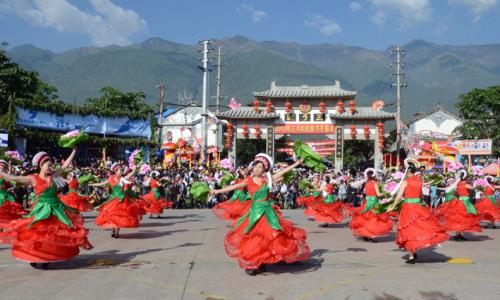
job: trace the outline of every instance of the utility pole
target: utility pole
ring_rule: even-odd
[[[202,160],[205,162],[207,159],[207,132],[208,134],[207,121],[208,113],[207,109],[208,105],[207,101],[208,75],[209,71],[208,67],[209,59],[209,48],[210,40],[205,40],[201,42],[203,46],[202,55],[203,53],[202,65],[201,69],[203,70],[203,75],[202,98],[202,138],[203,142],[202,147]]]
[[[160,90],[159,103],[160,101],[159,116],[159,128],[160,126],[159,133],[159,142],[161,145],[162,141],[162,137],[163,119],[163,102],[165,98],[165,86],[163,83],[159,83],[161,84],[157,86]]]
[[[220,95],[221,77],[221,49],[220,42],[218,46],[217,65],[217,70],[216,89],[216,114],[219,114],[220,105],[221,93]]]
[[[401,54],[404,54],[406,52],[397,45],[395,50],[392,51],[392,53],[396,53],[396,64],[395,62],[396,69],[396,73],[393,74],[393,76],[396,76],[396,83],[391,85],[396,87],[396,127],[397,131],[396,140],[396,162],[398,167],[400,163],[401,134],[400,133],[401,127],[400,129],[401,119],[401,113],[400,109],[401,105],[401,87],[406,87],[406,84],[402,83],[401,77],[406,75],[401,72],[401,65],[403,64],[401,60]]]

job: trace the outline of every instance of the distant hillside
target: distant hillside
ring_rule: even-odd
[[[72,103],[80,103],[89,97],[97,96],[100,88],[109,85],[125,91],[144,91],[150,103],[155,103],[158,96],[156,85],[163,81],[167,86],[167,101],[177,102],[180,94],[188,94],[199,100],[202,80],[201,72],[197,67],[200,56],[198,46],[178,44],[153,37],[139,44],[122,47],[117,46],[84,48],[74,49],[58,54],[29,45],[12,48],[8,52],[15,61],[28,68],[38,71],[44,80],[57,87],[62,100]],[[389,66],[392,60],[390,48],[383,52],[345,45],[331,44],[305,45],[271,41],[257,42],[238,35],[221,41],[223,55],[222,84],[222,94],[228,98],[235,97],[249,102],[252,98],[251,92],[268,89],[272,80],[277,80],[279,84],[331,84],[336,80],[340,80],[343,88],[358,90],[358,103],[366,105],[376,98],[383,98],[391,111],[395,96],[395,89],[390,87],[393,72]],[[453,112],[459,95],[475,87],[484,87],[500,84],[500,45],[449,46],[435,44],[420,40],[415,40],[403,46],[407,52],[404,58],[407,87],[403,89],[403,117],[408,118],[416,112],[425,111],[439,103]],[[210,77],[210,96],[215,96],[215,71]]]

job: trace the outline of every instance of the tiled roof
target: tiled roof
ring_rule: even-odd
[[[217,115],[218,118],[223,119],[275,119],[279,118],[279,115],[275,113],[266,113],[265,109],[261,108],[258,112],[254,112],[253,107],[241,107],[235,110],[228,110]]]
[[[253,92],[254,96],[271,97],[291,97],[289,98],[297,97],[333,97],[350,96],[354,96],[358,93],[355,91],[351,91],[345,90],[340,88],[340,82],[336,80],[334,85],[324,86],[310,86],[306,85],[298,86],[278,86],[274,80],[271,84],[271,89],[265,91],[259,92]]]
[[[349,108],[346,108],[344,113],[340,114],[336,113],[330,114],[330,119],[395,119],[396,114],[388,112],[381,110],[375,111],[370,107],[356,107],[356,110],[354,114],[351,114]]]

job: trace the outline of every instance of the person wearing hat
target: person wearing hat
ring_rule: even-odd
[[[0,230],[8,226],[11,221],[19,219],[27,213],[20,204],[15,201],[15,197],[7,190],[12,186],[7,179],[0,175]],[[10,167],[6,160],[0,160],[0,172],[9,173]]]
[[[470,200],[468,191],[474,189],[471,185],[467,183],[467,171],[462,169],[457,172],[456,187],[456,191],[458,194],[458,198],[455,197],[443,204],[436,210],[435,214],[439,220],[446,228],[447,232],[456,232],[456,235],[452,238],[456,241],[466,241],[465,237],[463,236],[463,232],[483,232],[480,223],[481,217],[478,213],[474,205]]]
[[[72,172],[68,172],[66,181],[68,185],[69,191],[65,194],[60,196],[60,198],[63,203],[79,212],[86,212],[93,211],[93,208],[89,201],[90,196],[83,195],[78,192],[79,185],[78,181],[75,177],[75,174]]]
[[[144,200],[145,204],[144,208],[146,213],[150,214],[150,218],[153,218],[153,214],[156,214],[158,219],[159,219],[165,208],[172,207],[173,203],[162,198],[160,192],[160,188],[161,186],[156,179],[159,175],[159,171],[152,171],[148,177],[147,173],[144,177],[143,183],[146,187],[149,185],[151,189],[149,193],[141,197]]]
[[[234,191],[232,196],[229,200],[219,203],[212,208],[212,212],[219,218],[224,220],[229,221],[234,225],[237,220],[249,210],[251,205],[250,196],[246,191],[245,188],[241,188]],[[234,184],[238,184],[245,181],[245,171],[239,169],[237,172],[237,178],[234,182]]]
[[[306,232],[302,229],[293,226],[291,222],[282,218],[280,212],[272,206],[269,200],[273,182],[282,179],[285,174],[300,164],[302,160],[298,161],[271,176],[274,161],[267,155],[262,153],[257,155],[251,164],[252,175],[245,178],[244,182],[226,187],[219,190],[210,190],[211,195],[233,191],[237,189],[246,188],[251,197],[251,206],[249,211],[241,217],[225,237],[225,245],[226,253],[231,257],[237,258],[240,266],[245,269],[246,273],[253,276],[265,270],[265,264],[273,264],[281,261],[291,263],[308,259],[310,255],[309,247],[306,242]]]
[[[399,247],[407,250],[410,254],[405,263],[415,264],[417,257],[417,250],[430,247],[439,244],[448,240],[449,238],[445,228],[441,225],[428,206],[422,200],[422,189],[423,183],[421,177],[416,175],[417,169],[413,164],[408,164],[407,171],[408,177],[402,182],[397,194],[395,200],[390,209],[394,209],[399,202],[403,201],[401,208],[398,222],[396,242]]]
[[[57,190],[57,175],[53,170],[53,159],[45,152],[39,152],[33,157],[32,164],[39,169],[39,173],[26,176],[11,176],[0,171],[0,175],[10,181],[15,181],[21,184],[33,187],[36,194],[36,198],[30,212],[25,219],[16,220],[11,222],[6,232],[0,233],[0,242],[12,243],[12,256],[17,259],[29,262],[33,268],[47,269],[49,262],[69,260],[79,254],[79,247],[88,250],[93,248],[87,238],[88,230],[83,227],[84,221],[80,214],[60,201]],[[61,170],[68,168],[76,154],[75,148],[62,166]]]
[[[125,176],[122,176],[123,169],[121,163],[115,163],[110,167],[112,174],[104,182],[91,184],[88,186],[99,187],[110,184],[112,191],[107,200],[96,208],[100,212],[93,223],[97,224],[100,228],[108,228],[112,229],[111,237],[115,238],[119,238],[119,234],[120,228],[137,228],[144,212],[144,210],[138,202],[136,202],[137,197],[130,187],[134,183],[130,181],[135,174],[136,167],[135,165],[129,174]]]
[[[492,228],[496,228],[495,222],[500,221],[500,210],[497,202],[494,197],[495,190],[499,188],[493,184],[493,176],[486,176],[485,181],[486,179],[487,185],[484,190],[484,197],[479,201],[475,205],[477,212],[481,217],[481,220],[484,221],[490,222]]]
[[[390,218],[390,214],[385,212],[378,213],[374,210],[375,206],[378,202],[378,197],[382,197],[382,194],[379,189],[376,178],[376,170],[373,168],[367,168],[364,173],[366,182],[364,186],[366,198],[360,207],[355,207],[351,208],[352,214],[352,218],[349,226],[352,230],[354,236],[360,237],[366,241],[377,242],[376,238],[388,235],[391,233],[395,222]]]

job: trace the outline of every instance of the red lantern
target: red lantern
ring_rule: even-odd
[[[352,139],[356,139],[357,131],[356,126],[352,125],[350,127],[350,134]]]
[[[366,125],[363,127],[365,139],[369,139],[370,137],[370,129],[368,125]]]
[[[267,113],[271,113],[272,111],[272,102],[269,100],[268,100],[265,105],[266,105],[266,111]]]
[[[326,111],[326,104],[322,99],[321,102],[319,104],[319,109],[320,113],[325,113]]]
[[[287,113],[291,112],[292,108],[292,104],[287,98],[287,101],[285,103],[285,110]]]
[[[253,110],[256,112],[260,111],[259,110],[259,104],[260,104],[258,100],[256,98],[253,102]]]
[[[344,103],[341,99],[337,104],[337,110],[338,114],[343,114],[345,111],[344,107]]]
[[[256,138],[259,139],[260,139],[261,135],[261,130],[259,125],[255,125],[254,127],[255,133]]]
[[[355,101],[353,100],[352,99],[349,103],[349,107],[351,114],[354,114],[355,110],[356,110]]]
[[[376,125],[379,129],[382,128],[383,130],[384,126],[384,122],[383,124],[380,120]]]
[[[243,132],[243,134],[245,138],[248,138],[249,134],[249,129],[248,125],[244,125],[242,126]]]
[[[228,123],[227,126],[226,132],[227,130],[228,132],[232,130],[234,127],[235,126],[231,123]]]

